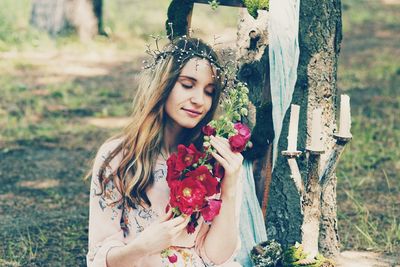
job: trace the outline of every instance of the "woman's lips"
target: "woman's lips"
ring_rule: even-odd
[[[203,113],[195,110],[190,109],[182,108],[189,116],[193,117],[197,117],[201,115]]]

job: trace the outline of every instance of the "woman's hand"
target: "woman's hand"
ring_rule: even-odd
[[[221,164],[225,171],[225,175],[222,181],[221,185],[222,189],[222,193],[235,194],[236,190],[237,180],[240,174],[243,161],[243,157],[241,153],[237,152],[233,152],[230,147],[229,141],[225,138],[217,136],[210,136],[210,144],[216,149],[217,153],[211,152],[212,156]]]
[[[138,245],[145,251],[147,255],[158,253],[172,245],[175,238],[181,234],[181,233],[186,227],[190,219],[190,215],[185,218],[181,216],[171,219],[172,213],[172,208],[167,213],[159,218],[149,226],[136,238],[131,241],[128,245],[128,247],[131,243],[133,247],[137,248]]]

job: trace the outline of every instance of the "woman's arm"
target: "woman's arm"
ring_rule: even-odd
[[[130,239],[125,239],[120,223],[122,217],[123,201],[122,195],[115,185],[113,179],[105,184],[103,194],[99,195],[101,191],[101,187],[98,176],[99,171],[108,156],[119,144],[120,140],[112,140],[102,145],[97,154],[93,166],[90,192],[89,229],[89,251],[87,255],[87,266],[89,267],[136,266],[142,257],[146,255],[145,248],[136,242],[127,240],[134,240],[134,236]],[[120,155],[116,155],[111,161],[108,166],[105,166],[105,176],[111,175],[117,168],[121,160]]]
[[[133,266],[140,266],[139,261],[147,255],[147,251],[143,244],[134,241],[122,247],[115,247],[111,249],[108,253],[107,258],[107,266],[110,267],[116,266],[121,267],[128,266],[132,267]]]
[[[97,154],[93,166],[90,192],[89,215],[89,250],[87,256],[87,266],[107,266],[107,255],[110,250],[115,247],[121,247],[125,246],[124,235],[120,225],[120,220],[122,216],[122,196],[115,186],[111,179],[105,186],[103,194],[99,195],[101,191],[101,186],[98,177],[99,171],[108,155],[116,146],[116,141],[111,141],[102,145]],[[105,169],[107,175],[112,173],[112,162]]]
[[[190,216],[185,218],[181,217],[170,219],[172,215],[172,208],[168,213],[161,217],[144,230],[138,237],[129,242],[126,246],[114,248],[109,251],[107,258],[107,266],[110,267],[141,266],[140,261],[149,255],[159,253],[170,246],[175,238],[185,229],[190,219]]]
[[[234,196],[221,195],[222,203],[220,212],[218,216],[214,218],[204,243],[204,250],[207,256],[210,260],[216,264],[220,264],[223,263],[232,257],[232,256],[238,248],[239,237],[238,218],[236,214],[236,206],[237,197],[233,195]]]
[[[114,185],[112,180],[106,184],[105,190],[105,194],[100,195],[96,194],[101,190],[98,179],[97,174],[108,153],[113,150],[111,144],[105,144],[100,149],[96,157],[94,165],[91,186],[90,201],[89,224],[89,251],[87,255],[87,263],[88,267],[108,267],[141,266],[140,262],[148,255],[160,252],[171,245],[174,238],[178,236],[185,228],[190,218],[177,217],[171,220],[172,210],[147,227],[138,237],[132,236],[128,238],[124,238],[124,234],[120,226],[123,204],[117,200],[122,199],[121,194]],[[117,154],[116,159],[111,161],[109,168],[105,170],[108,174],[115,170],[119,159]]]
[[[239,236],[239,214],[241,191],[238,178],[241,174],[242,168],[243,156],[239,153],[235,153],[231,151],[230,146],[227,140],[219,137],[211,137],[211,145],[216,149],[218,153],[213,153],[213,155],[218,162],[225,168],[225,174],[221,186],[221,197],[222,203],[219,215],[214,218],[209,231],[204,242],[204,250],[207,256],[213,263],[220,264],[231,258],[234,253],[238,248]]]

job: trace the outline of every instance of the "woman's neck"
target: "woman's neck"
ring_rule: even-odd
[[[163,137],[163,143],[162,150],[168,155],[176,151],[177,147],[181,142],[183,132],[183,128],[177,125],[173,122],[167,122],[164,128]]]

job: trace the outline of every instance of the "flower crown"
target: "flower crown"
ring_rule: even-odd
[[[236,68],[236,61],[228,59],[232,57],[233,53],[231,49],[219,49],[218,52],[219,59],[214,58],[211,52],[216,51],[215,46],[220,44],[216,42],[217,38],[214,38],[214,44],[212,45],[206,44],[211,48],[209,52],[199,49],[200,39],[197,37],[197,44],[193,45],[187,45],[190,40],[196,39],[185,35],[173,38],[170,38],[159,36],[150,35],[154,42],[154,47],[150,44],[146,44],[146,52],[151,58],[147,60],[142,60],[144,65],[141,69],[146,69],[155,70],[155,67],[161,62],[171,56],[177,56],[178,60],[182,65],[186,63],[188,59],[195,57],[208,60],[212,66],[216,68],[217,71],[224,79],[225,86],[228,82],[228,79],[232,80],[232,79],[236,80],[236,75],[234,75]],[[166,39],[169,43],[162,49],[160,47],[160,42]],[[184,41],[183,47],[179,47],[176,43]],[[221,78],[218,75],[217,78]]]

